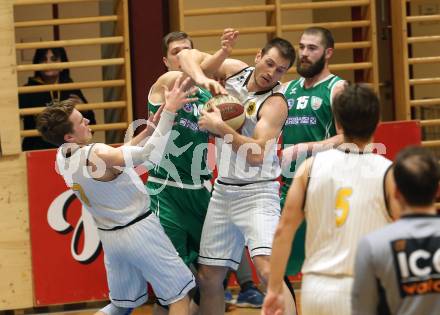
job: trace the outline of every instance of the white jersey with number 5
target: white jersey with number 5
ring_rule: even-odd
[[[352,276],[356,249],[359,240],[366,234],[387,224],[391,219],[387,210],[384,186],[384,177],[391,164],[389,160],[379,155],[371,153],[354,152],[348,153],[338,149],[333,149],[317,154],[314,159],[307,189],[305,206],[304,210],[307,224],[306,243],[306,256],[302,271],[305,274],[314,274]]]

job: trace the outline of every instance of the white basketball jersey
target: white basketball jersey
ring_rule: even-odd
[[[366,234],[391,222],[386,205],[384,185],[384,177],[391,164],[389,160],[379,155],[371,153],[348,153],[337,149],[334,149],[319,153],[315,156],[307,189],[305,206],[304,210],[307,226],[305,252],[306,256],[302,271],[304,274],[311,273],[316,274],[353,276],[353,271],[355,254],[358,242]]]
[[[59,172],[63,177],[68,187],[72,189],[83,205],[92,215],[98,228],[109,229],[119,226],[123,226],[143,214],[149,209],[150,201],[149,196],[144,185],[138,175],[133,168],[127,168],[118,176],[114,180],[106,182],[100,181],[93,179],[89,173],[87,165],[87,160],[93,145],[89,145],[81,148],[76,151],[69,157],[64,156],[61,149],[58,149],[56,161]]]
[[[262,181],[275,179],[280,175],[281,171],[279,161],[277,154],[277,139],[274,139],[271,144],[266,146],[265,158],[263,164],[259,166],[252,166],[247,163],[246,158],[247,149],[251,150],[253,146],[248,146],[244,145],[238,152],[234,152],[231,145],[227,143],[221,138],[216,138],[218,177],[221,181],[228,183],[245,183]],[[279,84],[269,90],[257,92],[249,92],[247,88],[247,84],[254,69],[253,67],[247,67],[238,73],[228,78],[225,85],[227,92],[238,99],[244,105],[246,113],[245,121],[240,133],[248,137],[252,137],[258,120],[258,115],[260,109],[268,98],[274,95],[283,95],[278,92],[282,86]]]

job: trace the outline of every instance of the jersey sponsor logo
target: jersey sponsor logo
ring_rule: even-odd
[[[313,96],[312,95],[311,102],[311,106],[313,110],[318,110],[320,108],[323,101],[323,99],[319,97]]]
[[[306,125],[313,126],[317,124],[317,122],[316,117],[312,116],[297,116],[293,117],[288,117],[286,121],[285,125]]]
[[[395,240],[391,243],[398,283],[401,297],[423,295],[433,293],[440,293],[440,237],[428,237],[424,238],[416,238]]]
[[[310,96],[302,96],[298,98],[297,99],[297,104],[296,109],[301,110],[301,109],[305,109],[307,106],[307,104],[309,100]]]
[[[192,130],[193,131],[199,131],[199,127],[197,123],[184,118],[181,118],[179,121],[179,125],[180,125],[187,128]]]
[[[253,100],[249,101],[246,105],[246,112],[247,116],[251,116],[255,113],[256,109],[256,105],[255,101],[251,101]]]
[[[297,88],[296,87],[292,89],[291,90],[289,93],[291,95],[295,95],[297,91]]]
[[[193,111],[193,105],[192,103],[188,103],[184,105],[183,108],[185,112],[190,113]]]
[[[288,99],[287,101],[288,105],[288,109],[291,110],[294,105],[295,101],[294,99]]]
[[[239,82],[243,82],[245,80],[245,76],[243,75],[240,76],[235,79]]]

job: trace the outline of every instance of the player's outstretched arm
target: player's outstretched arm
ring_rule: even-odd
[[[222,72],[222,65],[227,58],[232,54],[232,50],[238,39],[239,32],[231,28],[224,29],[221,39],[221,48],[212,55],[206,54],[206,57],[201,64],[201,68],[205,75],[211,78],[225,78],[226,74]]]
[[[191,77],[197,85],[205,88],[209,90],[213,95],[222,94],[227,94],[226,91],[220,83],[215,80],[208,77],[203,71],[201,64],[206,57],[211,55],[203,53],[196,49],[187,49],[181,51],[178,55],[179,61],[182,71]]]
[[[179,61],[182,71],[186,73],[195,81],[197,85],[205,87],[215,94],[226,94],[226,92],[220,83],[213,79],[211,77],[223,79],[247,67],[247,64],[241,61],[234,59],[227,59],[238,37],[238,32],[232,29],[225,29],[221,41],[221,48],[213,55],[208,54],[195,49],[187,49],[180,51],[178,55]]]
[[[343,143],[343,134],[337,134],[337,135],[321,141],[305,142],[292,145],[286,148],[282,152],[281,162],[283,169],[290,166],[291,162],[297,160],[298,156],[303,156],[305,153],[308,156],[315,154],[319,152],[334,148],[338,146]]]
[[[190,78],[184,80],[180,77],[175,82],[171,91],[164,85],[165,93],[165,104],[157,127],[151,136],[142,147],[132,146],[122,146],[118,148],[113,148],[109,146],[99,146],[95,149],[97,157],[105,163],[106,167],[124,166],[131,167],[141,164],[148,160],[155,164],[160,163],[165,150],[166,145],[168,141],[177,111],[186,103],[195,101],[198,99],[188,97],[195,93],[196,87],[189,88]]]
[[[172,89],[177,79],[181,77],[181,80],[187,76],[182,76],[182,72],[178,71],[169,71],[164,74],[160,76],[152,86],[148,94],[148,101],[152,104],[158,104],[154,112],[150,111],[148,119],[146,128],[137,135],[123,145],[133,146],[138,145],[144,145],[146,139],[152,135],[158,124],[160,119],[161,113],[164,107],[165,103],[165,96],[164,89],[165,85],[168,89]]]
[[[306,191],[307,184],[313,160],[313,157],[306,160],[300,167],[294,180],[292,185],[289,190],[286,198],[286,202],[282,212],[281,218],[276,230],[272,247],[272,252],[270,260],[270,274],[267,293],[263,305],[263,314],[268,315],[273,315],[284,314],[283,280],[295,233],[304,218],[303,209],[302,209]]]

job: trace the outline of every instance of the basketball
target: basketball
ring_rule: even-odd
[[[230,95],[217,95],[211,99],[204,105],[204,109],[211,113],[212,109],[212,105],[214,105],[220,110],[222,119],[224,121],[232,128],[235,130],[239,130],[243,125],[245,121],[245,112],[244,107],[237,98]]]

